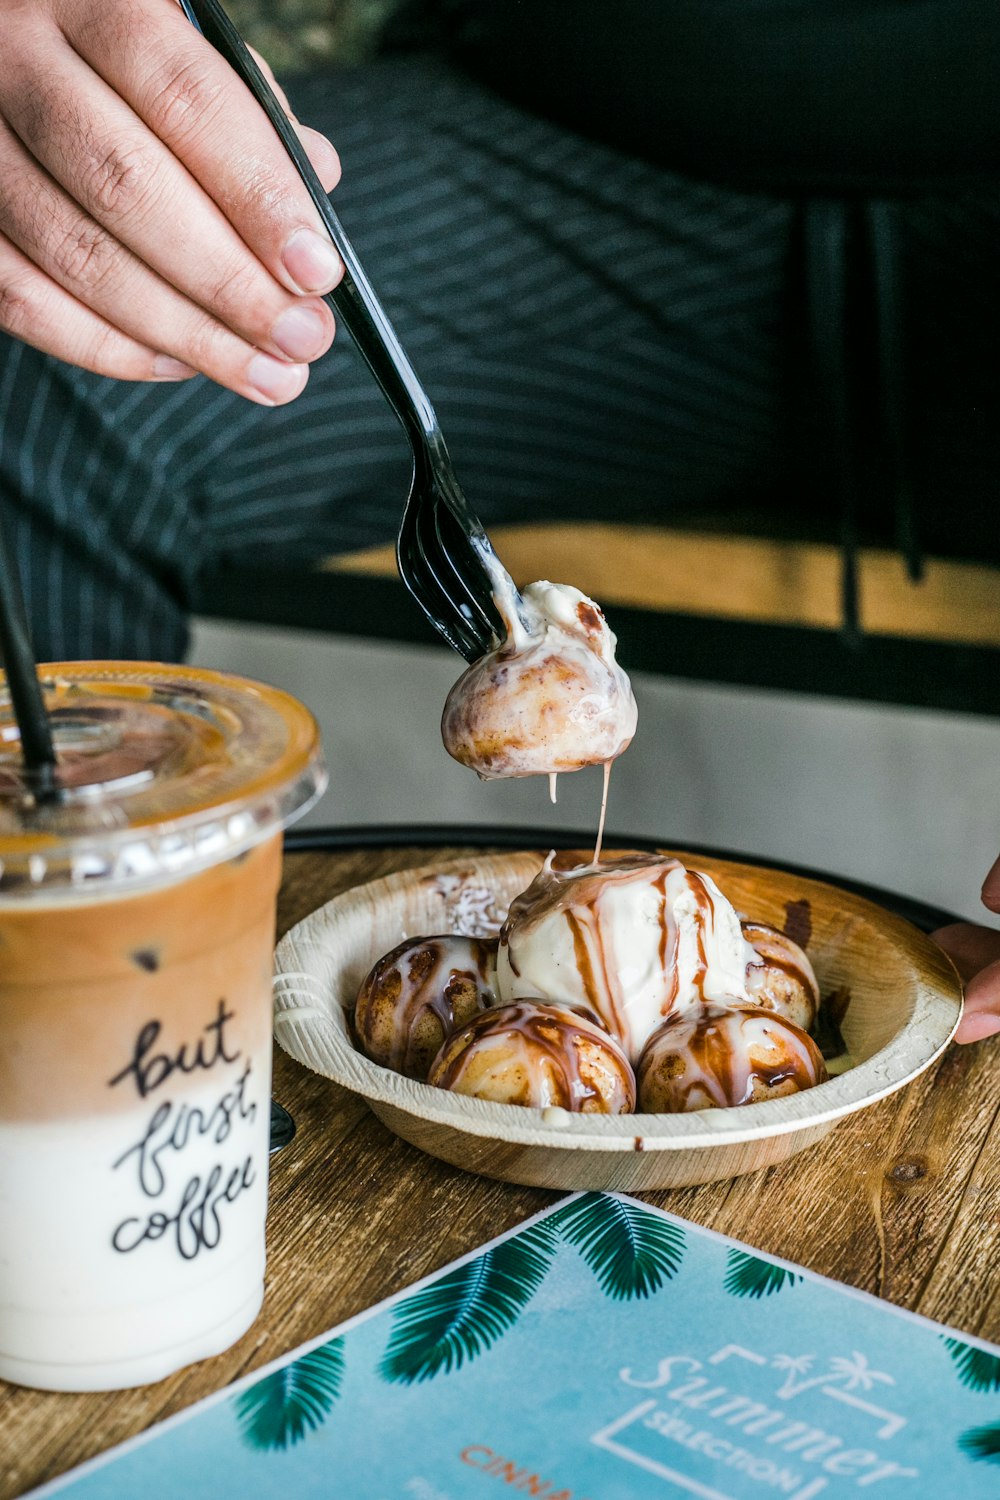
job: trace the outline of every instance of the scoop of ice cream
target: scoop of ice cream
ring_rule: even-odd
[[[756,1005],[735,1007],[705,1006],[700,1011],[673,1017],[649,1040],[637,1067],[639,1105],[642,1112],[669,1113],[742,1105],[797,1092],[824,1081],[828,1074],[819,1050],[807,1033],[783,1017]]]
[[[506,597],[500,588],[495,596],[507,628],[507,638],[498,648],[470,666],[449,692],[442,720],[442,737],[448,753],[486,779],[561,773],[612,761],[627,748],[636,730],[637,710],[629,679],[615,661],[616,640],[597,605],[574,587],[541,581],[526,587],[516,607],[512,585]]]
[[[522,1002],[485,1012],[451,1034],[431,1066],[428,1082],[438,1087],[485,1100],[539,1108],[557,1106],[572,1112],[621,1113],[635,1109],[635,1079],[630,1065],[615,1040],[592,1020],[564,1007]]]
[[[763,923],[745,920],[741,924],[744,937],[759,956],[759,961],[750,960],[746,972],[746,987],[751,1000],[783,1015],[805,1030],[809,1030],[815,1022],[820,1000],[819,986],[809,958],[803,949],[782,931]]]
[[[686,868],[677,860],[650,855],[630,856],[563,870],[551,854],[536,879],[512,904],[501,932],[497,966],[497,988],[502,1002],[529,995],[591,1009],[635,1061],[650,1035],[672,1014],[712,1001],[746,1004],[745,968],[758,957],[745,941],[734,909],[709,876]]]
[[[355,1033],[362,1049],[374,1062],[416,1079],[426,1079],[430,1065],[446,1037],[494,1001],[496,942],[454,935],[442,935],[406,940],[378,961],[360,987],[354,1014]]]

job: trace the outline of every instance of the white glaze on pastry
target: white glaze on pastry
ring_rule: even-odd
[[[751,1001],[776,1011],[808,1031],[814,1024],[820,1003],[819,985],[811,963],[805,951],[786,934],[767,924],[744,919],[741,924],[744,937],[759,957],[759,961],[749,961],[746,972],[746,986]]]
[[[557,1107],[573,1112],[622,1113],[635,1109],[635,1082],[632,1069],[617,1043],[593,1020],[566,1007],[522,1001],[481,1014],[452,1034],[432,1064],[428,1081],[435,1086],[482,1099],[542,1109]]]
[[[800,1091],[825,1080],[827,1071],[817,1046],[803,1030],[781,1016],[758,1006],[727,1007],[710,1005],[671,1019],[650,1039],[637,1065],[639,1108],[646,1113],[668,1113],[737,1106]]]
[[[469,667],[449,692],[442,719],[442,739],[449,753],[485,780],[571,772],[591,764],[608,764],[627,748],[636,730],[637,710],[629,679],[615,660],[616,639],[598,606],[575,588],[542,581],[529,585],[519,597],[503,570],[495,581],[495,599],[508,632],[502,644]]]
[[[737,913],[709,876],[686,868],[678,861],[653,855],[629,856],[562,870],[552,854],[528,889],[513,901],[501,932],[496,985],[502,1002],[528,995],[590,1009],[621,1043],[630,1059],[636,1059],[651,1034],[672,1014],[712,1001],[747,1004],[746,967],[758,957],[744,940]]]

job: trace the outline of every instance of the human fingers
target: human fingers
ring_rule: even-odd
[[[91,10],[85,25],[73,27],[68,33],[74,47],[184,166],[226,217],[244,243],[277,280],[293,291],[325,293],[334,287],[343,269],[316,209],[270,123],[250,93],[219,54],[190,26],[172,0],[112,0]],[[327,150],[327,181],[334,169]]]
[[[0,234],[0,327],[12,336],[62,360],[101,375],[132,381],[174,381],[188,378],[196,372],[172,358],[128,336],[68,294]]]
[[[293,120],[297,132],[324,189],[328,194],[338,184],[341,174],[341,166],[339,156],[329,139],[320,132],[310,127],[299,124]]]
[[[329,194],[339,181],[341,174],[341,166],[338,153],[327,137],[318,131],[302,124],[294,113],[285,92],[266,59],[250,45],[250,51],[296,131],[305,149],[325,191]]]
[[[997,858],[986,877],[982,890],[982,901],[987,908],[995,912],[1000,912],[1000,857]]]
[[[981,970],[970,982],[967,988],[963,1016],[955,1039],[961,1043],[980,1041],[1000,1031],[1000,959]]]
[[[958,922],[941,928],[931,934],[932,938],[951,958],[963,979],[968,980],[989,964],[1000,958],[1000,931],[970,922]]]
[[[299,394],[305,385],[306,365],[272,357],[237,336],[165,281],[123,246],[41,170],[17,140],[0,123],[0,230],[26,257],[81,305],[143,346],[171,356],[194,370],[201,370],[259,404],[282,405]]]
[[[966,1043],[980,1040],[1000,1030],[1000,931],[971,923],[955,923],[942,928],[930,935],[951,958],[963,979],[967,981],[963,1014],[956,1036],[957,1042]]]
[[[111,237],[222,326],[265,353],[298,363],[315,359],[328,348],[334,333],[333,315],[319,298],[305,299],[286,290],[250,252],[207,194],[119,97],[67,47],[50,55],[44,76],[38,74],[39,58],[19,53],[12,66],[19,77],[26,67],[31,86],[4,91],[4,111],[9,123],[31,155]],[[225,365],[208,358],[197,366],[214,379],[248,394],[243,385],[233,383]],[[205,341],[209,356],[221,342],[218,338]],[[30,213],[30,202],[14,206],[13,213]],[[170,331],[165,327],[155,341],[159,344]]]

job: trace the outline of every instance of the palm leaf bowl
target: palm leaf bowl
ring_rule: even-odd
[[[543,861],[540,852],[477,856],[392,875],[342,893],[299,923],[283,938],[276,951],[275,1034],[281,1047],[304,1065],[365,1098],[373,1112],[397,1135],[449,1163],[486,1176],[550,1188],[640,1190],[688,1185],[732,1177],[783,1161],[826,1135],[840,1119],[896,1091],[929,1066],[952,1038],[961,1012],[961,984],[949,960],[927,937],[901,918],[854,894],[790,872],[666,850],[711,875],[740,912],[782,928],[792,903],[812,919],[808,950],[823,992],[849,997],[841,1028],[852,1065],[847,1071],[805,1092],[749,1105],[681,1114],[557,1114],[463,1097],[398,1075],[371,1062],[353,1045],[349,1016],[360,984],[376,960],[406,937],[451,931],[480,932],[500,922],[509,903],[531,880]]]

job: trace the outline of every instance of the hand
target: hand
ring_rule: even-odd
[[[243,84],[171,0],[0,0],[0,329],[71,364],[123,380],[178,380],[199,371],[260,405],[281,405],[302,393],[310,362],[328,349],[335,331],[331,312],[318,295],[334,287],[344,271],[319,217],[270,124]],[[318,132],[296,127],[326,190],[340,178],[336,151]]]
[[[964,1013],[955,1038],[960,1044],[981,1040],[1000,1031],[1000,931],[969,923],[956,923],[942,928],[932,934],[933,939],[949,954],[962,976],[967,982]],[[983,904],[992,912],[1000,912],[1000,857],[986,877],[982,892]]]

